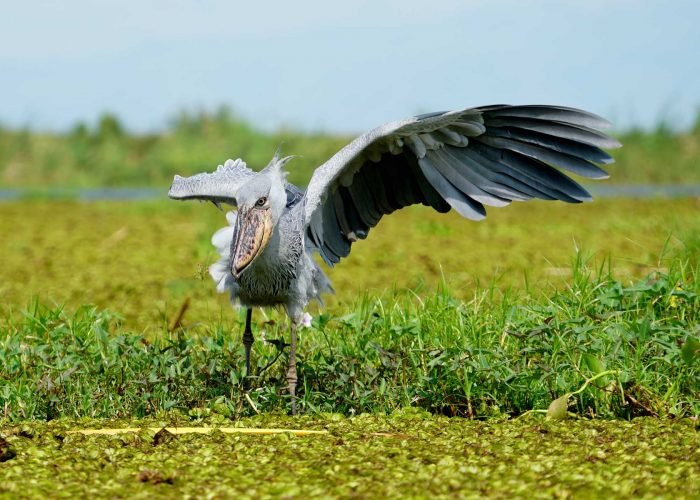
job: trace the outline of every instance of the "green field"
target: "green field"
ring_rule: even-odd
[[[533,202],[490,210],[486,221],[476,223],[413,206],[388,217],[329,274],[337,291],[324,308],[312,307],[312,326],[301,331],[298,358],[300,417],[291,418],[284,374],[287,356],[266,340],[287,336],[286,318],[277,311],[255,311],[253,389],[243,392],[242,316],[215,290],[206,270],[217,257],[208,239],[226,218],[211,205],[165,201],[169,176],[211,168],[227,156],[242,156],[259,167],[284,138],[286,152],[306,154],[292,175],[303,184],[314,166],[342,145],[347,139],[292,132],[265,135],[223,112],[213,116],[181,116],[164,135],[132,136],[107,116],[97,128],[78,127],[67,135],[0,130],[0,183],[3,187],[162,186],[164,200],[128,202],[53,200],[40,196],[0,204],[0,496],[92,495],[117,496],[343,495],[550,496],[697,496],[700,399],[700,201],[696,199],[603,199],[580,205]],[[628,132],[612,173],[617,183],[699,183],[700,126],[686,133]],[[325,435],[185,435],[156,441],[147,427],[203,426],[323,429]],[[138,427],[138,434],[84,437],[67,431],[102,427]]]

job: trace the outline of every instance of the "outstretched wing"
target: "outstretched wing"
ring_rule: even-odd
[[[225,203],[236,206],[236,195],[239,188],[257,174],[248,168],[245,162],[240,159],[233,160],[229,159],[223,165],[219,165],[213,173],[201,173],[188,177],[175,176],[168,195],[171,199],[186,200],[194,199],[211,201],[216,204]]]
[[[576,203],[592,199],[586,190],[555,167],[592,179],[607,178],[607,173],[595,164],[613,164],[613,158],[600,148],[620,148],[620,142],[594,129],[608,127],[610,123],[596,115],[576,109],[556,106],[529,105],[525,106],[497,105],[456,111],[432,113],[385,125],[355,139],[314,172],[306,192],[305,219],[309,243],[318,250],[326,262],[332,265],[348,255],[353,242],[366,237],[370,228],[375,226],[384,215],[406,206],[420,203],[446,213],[452,208],[467,219],[480,220],[486,216],[484,205],[503,206],[513,201],[523,201],[535,198]]]

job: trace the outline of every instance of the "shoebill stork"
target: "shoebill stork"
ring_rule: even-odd
[[[485,205],[501,207],[515,201],[538,199],[578,203],[591,200],[589,193],[561,170],[587,178],[600,180],[609,176],[597,164],[613,164],[613,158],[602,149],[618,148],[621,143],[597,130],[610,126],[607,121],[591,113],[567,107],[538,105],[496,105],[444,112],[435,112],[389,123],[356,138],[315,170],[306,191],[286,181],[285,165],[292,157],[280,158],[277,152],[265,169],[255,173],[240,159],[227,161],[213,172],[175,178],[168,197],[179,200],[198,199],[237,206],[237,213],[227,213],[229,226],[217,231],[212,240],[222,258],[209,268],[219,292],[229,292],[232,303],[246,307],[246,322],[242,340],[245,348],[246,374],[250,376],[250,353],[252,344],[251,317],[253,307],[283,306],[292,324],[287,378],[293,415],[296,411],[296,334],[307,303],[332,290],[328,279],[312,257],[315,252],[331,267],[349,254],[354,243],[367,237],[383,216],[413,204],[421,204],[443,213],[453,209],[463,217],[476,221],[486,218]]]

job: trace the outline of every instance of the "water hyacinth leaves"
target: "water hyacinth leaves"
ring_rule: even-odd
[[[84,419],[2,425],[2,434],[16,450],[17,458],[0,465],[0,488],[3,498],[54,498],[58,492],[65,497],[169,498],[232,497],[279,497],[283,495],[297,497],[424,498],[517,497],[664,498],[670,490],[677,498],[699,498],[700,484],[692,479],[697,473],[700,436],[692,419],[586,419],[562,421],[548,420],[476,420],[447,418],[404,409],[386,415],[364,414],[349,418],[336,414],[305,415],[296,419],[276,413],[241,419],[237,424],[250,428],[304,428],[328,431],[314,436],[224,434],[218,430],[202,434],[186,434],[154,448],[152,426],[231,425],[217,416],[194,420],[173,411],[156,418],[112,420],[108,424],[142,428],[143,432],[112,435],[67,434],[67,428],[105,426],[104,420]],[[368,438],[368,433],[387,431],[397,433],[396,438]]]

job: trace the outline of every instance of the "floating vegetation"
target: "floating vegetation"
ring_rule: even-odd
[[[226,434],[214,431],[207,434],[183,434],[159,441],[148,426],[191,425],[193,421],[215,426],[229,421],[218,414],[201,421],[172,412],[153,419],[109,421],[112,426],[136,425],[144,429],[137,433],[110,435],[68,434],[69,428],[104,426],[106,422],[87,419],[3,425],[0,433],[16,451],[16,456],[0,464],[0,495],[35,497],[39,496],[162,497],[301,496],[418,497],[432,496],[487,497],[658,497],[670,494],[686,499],[700,495],[700,485],[696,480],[700,462],[700,434],[695,421],[640,418],[631,421],[586,419],[555,421],[533,416],[511,421],[496,420],[482,421],[434,416],[408,407],[383,416],[364,414],[349,418],[335,414],[293,418],[274,414],[237,421],[237,425],[249,427],[281,427],[326,430],[327,434],[302,436]],[[392,433],[392,437],[374,436],[370,433]]]

